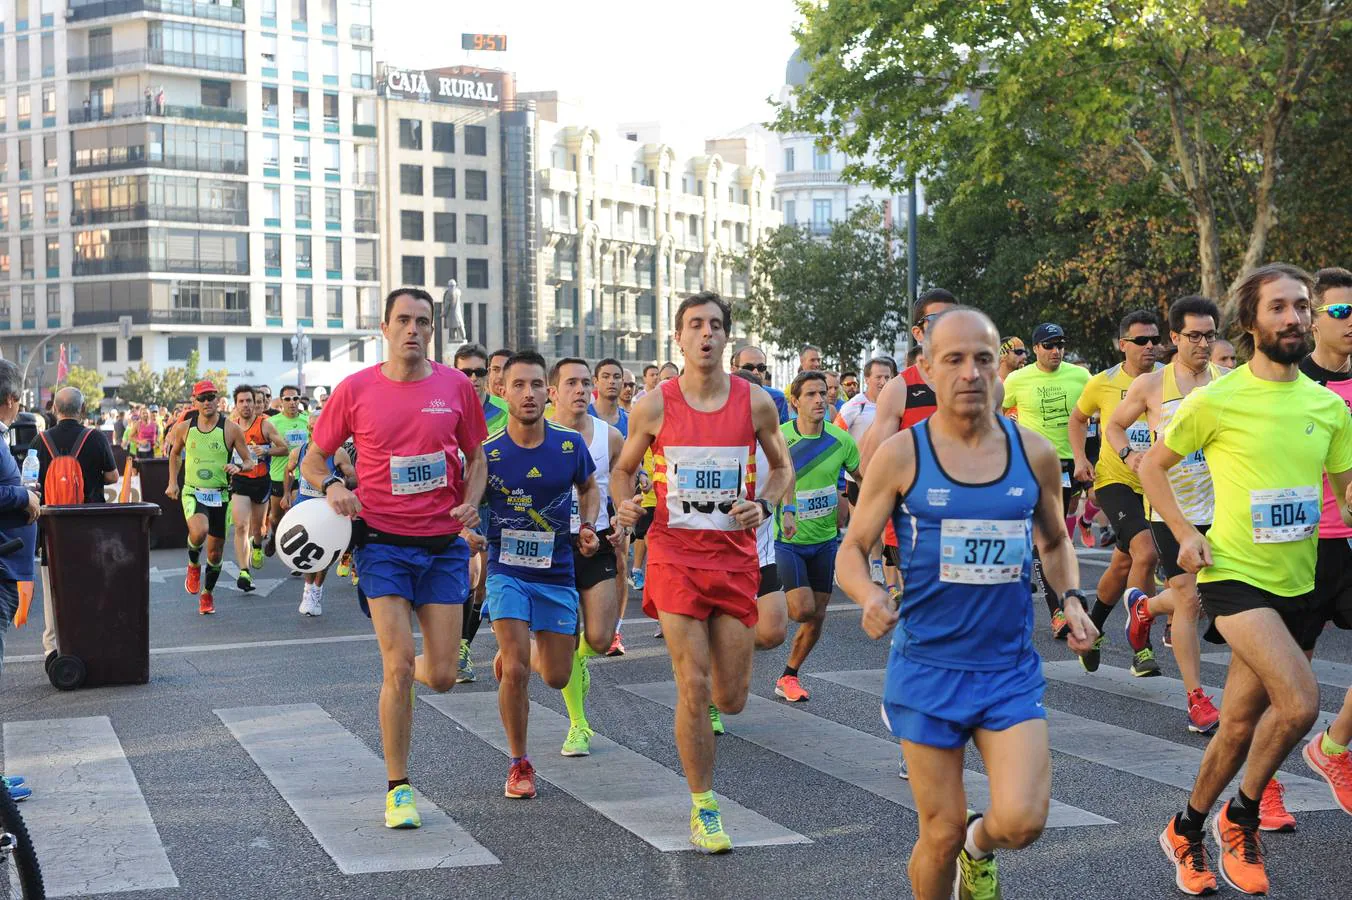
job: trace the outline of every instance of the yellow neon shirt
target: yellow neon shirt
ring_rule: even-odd
[[[1131,376],[1120,363],[1091,377],[1085,386],[1076,405],[1080,412],[1087,417],[1099,416],[1101,433],[1137,376]],[[1138,494],[1143,491],[1138,477],[1122,460],[1105,438],[1095,470],[1094,489],[1109,484],[1125,484]],[[1150,429],[1144,415],[1126,430],[1131,449],[1146,452],[1150,445]]]
[[[1084,368],[1070,363],[1063,363],[1053,372],[1045,372],[1035,364],[1028,365],[1010,374],[1004,383],[1005,393],[1002,408],[1006,410],[1017,407],[1019,423],[1041,434],[1053,443],[1061,460],[1073,459],[1069,443],[1068,424],[1071,410],[1077,403],[1091,374]]]
[[[1200,570],[1199,583],[1236,579],[1279,596],[1294,597],[1313,591],[1323,471],[1339,473],[1352,469],[1352,420],[1342,399],[1302,375],[1294,382],[1271,382],[1254,377],[1247,364],[1237,368],[1233,374],[1191,392],[1180,405],[1163,436],[1166,446],[1183,457],[1203,449],[1213,482],[1215,495],[1214,523],[1207,535],[1215,564]]]

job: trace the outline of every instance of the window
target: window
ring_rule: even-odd
[[[103,362],[117,362],[118,339],[114,337],[106,337],[101,339],[101,358]]]
[[[486,126],[465,125],[464,130],[465,153],[469,155],[487,156]]]
[[[60,222],[59,199],[59,188],[54,185],[49,185],[44,188],[44,213],[45,223],[49,226],[58,226]]]
[[[309,113],[308,94],[308,90],[297,88],[293,90],[293,115],[296,120],[304,120],[308,126]]]
[[[406,210],[400,212],[401,239],[408,241],[424,241],[424,228],[425,216],[422,211],[412,211]]]
[[[304,23],[308,21],[307,0],[292,0],[292,19],[293,23]]]
[[[51,32],[40,35],[40,50],[42,73],[43,77],[49,77],[55,74],[55,63],[54,36]]]
[[[253,362],[262,362],[262,339],[255,337],[246,337],[246,361]]]
[[[322,55],[320,64],[322,73],[333,76],[337,76],[339,72],[339,49],[337,43],[325,42],[322,46],[321,51]],[[336,83],[336,77],[334,81],[325,83]]]
[[[456,171],[452,168],[434,167],[434,190],[433,197],[454,199],[456,195]]]
[[[293,154],[293,162],[296,170],[309,172],[310,166],[310,142],[308,138],[295,137],[293,140],[294,147]]]
[[[466,199],[473,200],[488,200],[487,172],[483,170],[466,169],[465,174],[465,189]]]
[[[48,84],[42,86],[41,93],[42,113],[44,117],[54,117],[56,114],[56,90],[54,85]]]
[[[323,22],[329,25],[336,25],[337,21],[337,0],[320,0],[322,8]]]
[[[436,257],[434,261],[434,283],[439,286],[448,285],[451,280],[458,280],[457,269],[457,259],[453,257]]]
[[[360,340],[353,339],[348,341],[348,354],[349,362],[364,362],[364,350],[365,342]]]
[[[479,214],[466,214],[465,218],[466,232],[466,243],[474,245],[486,245],[488,241],[488,216]]]
[[[784,151],[784,165],[783,167],[785,172],[793,172],[795,169],[795,152],[794,148],[786,148]]]
[[[335,176],[334,181],[339,174],[341,165],[341,146],[339,141],[326,141],[324,146],[325,152],[324,168],[326,176]]]
[[[341,274],[343,268],[342,261],[342,242],[340,238],[327,238],[325,241],[326,263],[325,267],[328,272]]]
[[[330,319],[342,319],[342,289],[339,287],[329,287],[326,291],[326,317]]]
[[[434,240],[443,243],[455,243],[457,239],[457,227],[456,214],[449,212],[434,212]]]
[[[280,318],[282,315],[282,307],[281,286],[276,284],[270,284],[265,286],[265,315],[271,317]]]
[[[265,166],[276,167],[280,166],[280,143],[279,136],[275,135],[264,135],[264,159],[263,161]]]
[[[373,51],[368,48],[354,48],[355,70],[351,78],[352,86],[367,89],[373,88]]]
[[[379,280],[379,268],[377,260],[377,242],[373,240],[365,240],[359,239],[354,242],[354,253],[355,279],[365,281],[374,281]]]
[[[315,338],[311,339],[310,354],[311,361],[329,361],[331,354],[331,340],[328,338]]]
[[[29,89],[25,88],[19,91],[17,95],[17,104],[16,108],[19,122],[21,128],[25,127],[25,123],[31,123],[31,95]]]
[[[336,224],[341,222],[341,191],[337,189],[325,189],[324,198],[325,219],[326,223],[331,223]]]
[[[402,284],[414,286],[423,285],[425,278],[425,259],[420,256],[406,256],[401,256],[401,268]]]
[[[489,285],[488,259],[467,259],[466,287],[487,289]]]
[[[332,125],[336,129],[339,119],[339,99],[338,94],[331,92],[325,92],[322,96],[322,115],[326,126]]]
[[[273,68],[277,67],[278,43],[278,39],[276,34],[265,33],[261,35],[261,53],[263,66]]]
[[[292,42],[292,67],[295,72],[306,73],[309,67],[308,39],[301,37],[295,37]]]
[[[299,285],[296,287],[297,299],[297,316],[300,318],[309,319],[313,319],[313,288],[309,285]]]
[[[127,357],[128,361],[140,361],[143,355],[142,344],[142,337],[136,336],[128,339],[127,346]]]
[[[46,289],[46,315],[50,318],[54,317],[59,319],[60,315],[60,289],[59,285],[49,284]],[[78,362],[79,355],[78,348],[75,348],[74,354],[76,358],[71,360],[72,364]]]
[[[817,171],[827,171],[831,169],[830,151],[814,147],[813,160],[813,168]]]
[[[423,150],[422,130],[423,122],[419,119],[410,119],[400,118],[399,123],[399,145],[401,149],[416,150]]]
[[[172,360],[187,360],[190,354],[198,350],[199,341],[197,336],[169,336],[168,341],[168,358]]]
[[[265,266],[271,268],[281,268],[281,235],[269,234],[264,236],[264,258]]]
[[[308,236],[297,235],[295,239],[295,262],[297,269],[311,269],[312,265],[312,239]]]
[[[31,56],[29,37],[24,36],[17,38],[16,49],[17,78],[21,81],[29,80],[31,76],[30,60]]]
[[[273,185],[268,185],[264,187],[265,199],[265,203],[264,207],[267,217],[271,219],[276,220],[280,223],[281,211],[281,191],[279,186]]]
[[[45,258],[48,275],[50,278],[53,273],[59,272],[59,250],[60,246],[59,237],[55,236],[51,236],[46,239],[46,254]]]
[[[438,122],[433,121],[432,126],[432,151],[451,153],[455,151],[454,130],[454,123]]]
[[[824,231],[828,229],[831,220],[832,208],[832,202],[828,199],[818,199],[813,201],[813,215],[812,226],[814,231]]]
[[[292,338],[284,338],[281,340],[282,350],[282,361],[287,362],[294,361],[294,352],[292,344]]]
[[[792,225],[796,225],[796,201],[792,200],[786,200],[783,205],[784,220],[785,224]]]
[[[419,196],[423,195],[423,166],[416,165],[400,164],[400,189],[402,194],[406,195]]]
[[[223,361],[225,358],[225,339],[222,337],[208,337],[208,352],[207,356],[209,361]]]
[[[308,222],[312,216],[311,191],[308,187],[300,186],[295,187],[295,215],[297,222]]]

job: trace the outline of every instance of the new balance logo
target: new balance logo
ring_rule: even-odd
[[[542,477],[541,473],[536,467],[532,467],[527,473],[526,478],[537,478]]]
[[[932,506],[948,506],[950,492],[949,489],[927,489],[927,502]]]
[[[1023,495],[1024,491],[1023,487],[1010,487],[1007,492],[1007,496],[1020,497]]]

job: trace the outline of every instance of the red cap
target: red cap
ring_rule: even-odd
[[[209,380],[202,380],[195,384],[193,390],[193,396],[196,397],[204,393],[219,393],[213,382]]]

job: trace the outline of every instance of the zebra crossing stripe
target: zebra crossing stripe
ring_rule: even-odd
[[[683,776],[595,732],[589,757],[564,758],[556,748],[568,731],[569,719],[533,701],[530,705],[530,742],[534,748],[549,745],[530,756],[537,775],[662,852],[691,850],[688,816],[690,807],[690,793]],[[423,695],[421,700],[498,750],[508,753],[496,692],[477,692],[453,695]],[[812,843],[808,839],[719,794],[718,799],[726,827],[737,847]]]
[[[427,798],[415,792],[422,828],[407,830],[385,829],[383,822],[383,794],[379,789],[386,781],[386,770],[380,758],[316,704],[249,707],[214,710],[218,716],[344,875],[498,864],[499,860]]]
[[[1048,708],[1049,741],[1052,750],[1128,774],[1190,792],[1204,756],[1201,749],[1066,712]],[[1336,809],[1337,805],[1324,782],[1281,772],[1280,779],[1286,790],[1284,803],[1293,812]],[[811,676],[878,697],[882,697],[885,669],[822,673]]]
[[[1312,668],[1317,680],[1321,684],[1335,688],[1344,689],[1352,685],[1352,665],[1344,664],[1321,659],[1317,657],[1311,661]],[[1201,654],[1202,661],[1228,667],[1231,656],[1230,652],[1211,652]]]
[[[4,771],[26,777],[35,795],[23,805],[22,812],[42,869],[48,897],[61,897],[174,888],[179,885],[130,764],[108,717],[94,717],[12,722],[4,724]]]
[[[752,694],[741,714],[723,717],[728,733],[755,745],[795,761],[913,811],[917,809],[908,782],[898,777],[900,751],[896,743]],[[1111,819],[1052,800],[1047,826],[1052,827],[1076,827],[1117,824]],[[674,711],[676,704],[675,682],[618,686]],[[973,771],[964,772],[964,784],[970,805],[982,809],[989,802],[987,776]],[[877,675],[881,694],[880,671]]]

